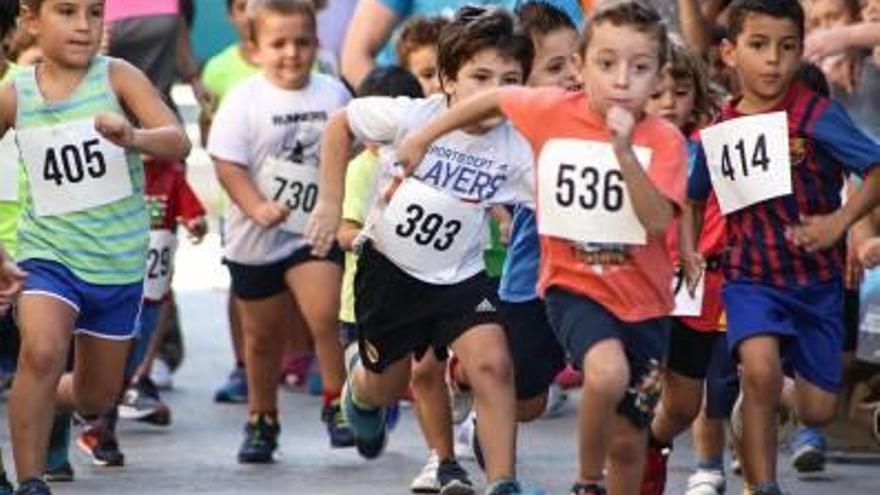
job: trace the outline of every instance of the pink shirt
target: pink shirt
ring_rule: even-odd
[[[179,13],[179,0],[106,0],[105,9],[105,22],[110,23],[122,19],[146,16],[159,15],[175,14]]]

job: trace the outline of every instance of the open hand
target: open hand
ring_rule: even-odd
[[[27,275],[19,266],[6,255],[5,251],[0,251],[0,282],[0,314],[5,313],[11,305],[14,300],[23,288],[24,281]]]

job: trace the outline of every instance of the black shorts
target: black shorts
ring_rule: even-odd
[[[860,290],[844,290],[844,308],[843,313],[845,334],[843,352],[853,352],[856,350],[859,330],[860,306]]]
[[[718,340],[726,340],[723,333],[693,330],[677,318],[671,318],[670,340],[668,353],[667,368],[682,376],[696,380],[705,380],[714,349]]]
[[[556,376],[565,366],[565,353],[558,341],[549,322],[544,302],[538,298],[530,301],[515,303],[503,302],[501,307],[509,346],[513,362],[517,397],[520,400],[530,399],[546,393]]]
[[[258,300],[270,298],[288,290],[285,281],[285,275],[288,270],[302,264],[313,261],[328,261],[343,266],[344,254],[338,246],[334,246],[325,258],[315,257],[311,251],[311,246],[303,246],[287,257],[275,262],[264,265],[256,265],[242,264],[227,260],[223,261],[230,273],[232,293],[238,298],[244,300]]]
[[[494,284],[483,272],[459,283],[450,285],[435,285],[418,280],[399,268],[368,243],[364,247],[359,259],[355,282],[355,308],[360,355],[364,366],[372,372],[381,373],[392,364],[413,354],[419,360],[430,347],[441,360],[446,358],[448,346],[473,327],[484,324],[503,324],[497,309],[500,305]]]
[[[604,307],[589,298],[553,287],[547,292],[545,300],[549,319],[557,338],[562,344],[574,367],[580,369],[586,354],[596,344],[609,338],[621,341],[625,350],[630,372],[630,386],[617,408],[617,413],[629,419],[638,428],[646,428],[652,420],[654,409],[659,399],[659,388],[646,393],[635,391],[644,380],[665,361],[669,337],[669,318],[660,318],[633,323],[620,320]]]

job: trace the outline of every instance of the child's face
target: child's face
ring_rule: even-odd
[[[605,22],[593,27],[592,36],[585,54],[581,74],[593,110],[603,115],[613,106],[619,106],[637,115],[643,111],[645,104],[656,87],[659,77],[659,59],[660,43],[652,35],[625,25],[617,26],[609,22]]]
[[[653,92],[645,108],[647,114],[665,118],[681,129],[691,123],[695,100],[695,88],[692,80],[688,78],[677,80],[673,77],[670,70],[664,70],[664,74],[655,92]]]
[[[410,53],[405,61],[406,67],[418,80],[422,87],[425,96],[429,96],[438,93],[442,91],[437,64],[437,50],[435,46],[426,45],[418,48]]]
[[[528,86],[539,87],[554,86],[570,90],[577,89],[581,84],[579,76],[575,66],[575,59],[578,42],[577,33],[570,29],[561,28],[544,35],[534,37],[535,53],[533,67],[528,82]]]
[[[876,22],[880,21],[880,0],[862,0],[860,4],[861,15],[864,21]]]
[[[30,34],[37,37],[39,46],[44,57],[64,66],[80,68],[87,67],[99,50],[103,31],[103,20],[104,0],[45,0],[38,12],[24,7],[23,20]]]
[[[450,98],[450,105],[453,106],[467,99],[472,96],[494,88],[510,85],[522,85],[524,78],[523,68],[521,63],[515,59],[503,56],[499,51],[493,48],[487,48],[478,52],[460,67],[455,79],[448,79],[443,81],[445,91]],[[495,118],[482,122],[475,131],[485,131],[500,124],[503,118]]]
[[[845,26],[854,22],[853,17],[844,0],[808,0],[807,5],[807,21],[806,23],[808,30],[818,29],[819,30]]]
[[[299,89],[306,86],[317,54],[318,42],[314,24],[305,15],[286,15],[272,12],[263,12],[255,22],[256,36],[256,48],[255,59],[272,82],[285,89]]]
[[[796,73],[802,57],[802,46],[797,25],[792,20],[776,18],[764,14],[752,13],[745,18],[742,31],[734,42],[725,41],[722,45],[722,55],[726,64],[737,72],[743,95],[753,103],[766,104],[778,102],[787,91]]]
[[[229,11],[229,18],[238,35],[240,40],[245,40],[249,39],[249,25],[246,12],[247,8],[247,0],[234,0]]]

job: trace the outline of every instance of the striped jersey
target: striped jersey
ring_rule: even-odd
[[[841,275],[844,265],[843,243],[824,251],[811,253],[794,245],[785,235],[786,228],[798,224],[801,216],[823,215],[831,213],[841,207],[841,193],[845,172],[863,175],[880,162],[880,146],[860,131],[840,104],[818,95],[799,83],[794,83],[782,101],[768,112],[787,111],[789,130],[789,140],[792,169],[792,193],[752,205],[727,215],[727,247],[724,263],[725,276],[729,280],[745,280],[778,287],[805,287],[828,281]],[[712,187],[705,157],[702,153],[689,177],[688,196],[693,199],[706,200]],[[723,111],[723,121],[743,116],[736,110],[737,100],[733,100]]]
[[[111,203],[74,212],[47,216],[37,216],[31,185],[34,180],[44,180],[44,177],[28,177],[28,187],[24,192],[24,209],[19,228],[19,259],[40,259],[58,262],[66,267],[85,282],[104,285],[118,285],[136,283],[142,280],[145,269],[149,227],[144,190],[144,173],[139,151],[125,150],[125,156],[132,187],[131,194]],[[109,75],[111,58],[99,57],[94,58],[84,78],[66,100],[57,102],[46,102],[38,86],[34,67],[19,72],[14,79],[17,101],[16,130],[20,130],[54,126],[89,118],[102,113],[125,114],[111,86]]]

